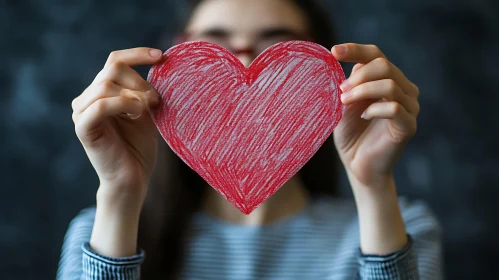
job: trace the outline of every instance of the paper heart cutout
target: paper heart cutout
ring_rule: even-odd
[[[150,69],[148,80],[161,95],[160,105],[151,112],[154,121],[162,136],[175,153],[210,185],[243,213],[248,214],[273,194],[311,158],[332,132],[343,115],[339,85],[345,78],[341,66],[327,49],[315,43],[300,41],[288,41],[271,46],[256,58],[248,69],[229,51],[219,46],[205,42],[188,42],[173,47],[164,53],[164,60]]]

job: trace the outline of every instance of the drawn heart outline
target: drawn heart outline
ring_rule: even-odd
[[[171,48],[164,53],[164,59],[149,70],[148,80],[161,96],[160,105],[151,112],[154,121],[163,138],[174,152],[191,168],[195,171],[211,186],[242,212],[248,214],[272,195],[302,167],[316,152],[332,132],[342,117],[343,107],[339,99],[341,92],[339,86],[345,77],[341,66],[327,49],[315,43],[302,41],[288,41],[273,45],[260,54],[248,68],[226,49],[214,44],[196,41],[183,43]]]

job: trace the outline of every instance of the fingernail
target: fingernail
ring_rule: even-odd
[[[143,113],[133,114],[127,113],[129,114],[127,114],[130,119],[134,120],[139,118],[142,114]],[[137,97],[132,100],[135,102],[143,108],[144,107],[144,103],[139,99],[141,98],[137,98]]]
[[[342,45],[335,45],[334,47],[336,52],[338,55],[342,55],[342,56],[346,54],[348,50],[346,46]]]
[[[349,88],[350,90],[350,84],[348,80],[348,79],[344,81],[343,81],[341,85],[340,86],[340,90],[341,88],[342,92],[346,92]]]
[[[127,114],[130,119],[134,120],[139,118],[142,114]]]
[[[150,48],[149,53],[151,56],[156,58],[161,56],[162,55],[162,51],[157,49],[151,49]]]
[[[366,112],[367,110],[363,112],[361,116],[361,118],[366,119]]]
[[[344,102],[350,98],[351,98],[353,94],[352,93],[351,91],[347,91],[341,94],[341,98],[342,102]]]

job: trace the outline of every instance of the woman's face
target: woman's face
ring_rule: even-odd
[[[246,67],[253,61],[255,57],[268,47],[276,43],[289,40],[307,40],[307,25],[305,17],[299,9],[289,0],[205,0],[195,9],[186,27],[186,39],[190,41],[206,41],[220,45],[234,53]]]

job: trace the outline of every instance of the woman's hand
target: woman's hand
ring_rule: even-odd
[[[409,81],[399,69],[391,63],[375,45],[361,45],[349,43],[335,46],[331,52],[339,61],[356,62],[351,75],[341,86],[342,91],[341,100],[346,106],[343,117],[334,132],[334,140],[341,159],[348,173],[361,184],[368,186],[375,182],[381,182],[392,175],[393,168],[408,140],[415,135],[417,124],[416,119],[420,109],[418,102],[419,91],[416,85]]]
[[[121,195],[129,193],[135,195],[144,195],[146,186],[155,164],[157,148],[157,131],[147,111],[149,107],[156,105],[159,101],[159,96],[155,89],[136,72],[131,66],[142,64],[152,64],[161,59],[161,51],[157,51],[154,56],[149,53],[150,48],[138,48],[116,51],[111,53],[103,69],[98,74],[90,86],[72,102],[74,120],[76,133],[100,179],[101,187],[110,187],[105,192],[114,195]]]
[[[94,250],[101,254],[112,257],[126,256],[135,253],[137,239],[138,219],[147,190],[147,186],[155,164],[157,155],[157,130],[148,112],[149,108],[159,103],[159,95],[154,88],[137,73],[131,66],[156,63],[161,60],[162,51],[148,48],[136,48],[112,52],[103,68],[89,87],[72,102],[73,118],[76,133],[84,148],[100,180],[100,186],[97,195],[97,212],[90,244]]]
[[[363,253],[381,255],[392,253],[402,248],[408,241],[398,203],[395,183],[393,179],[393,169],[408,140],[415,134],[417,125],[416,119],[420,109],[418,101],[419,89],[409,81],[399,69],[392,64],[375,45],[362,45],[349,43],[333,47],[332,54],[340,61],[356,63],[349,78],[340,86],[343,92],[341,98],[345,106],[344,116],[334,131],[335,145],[346,170],[356,201],[359,218],[361,249]]]

